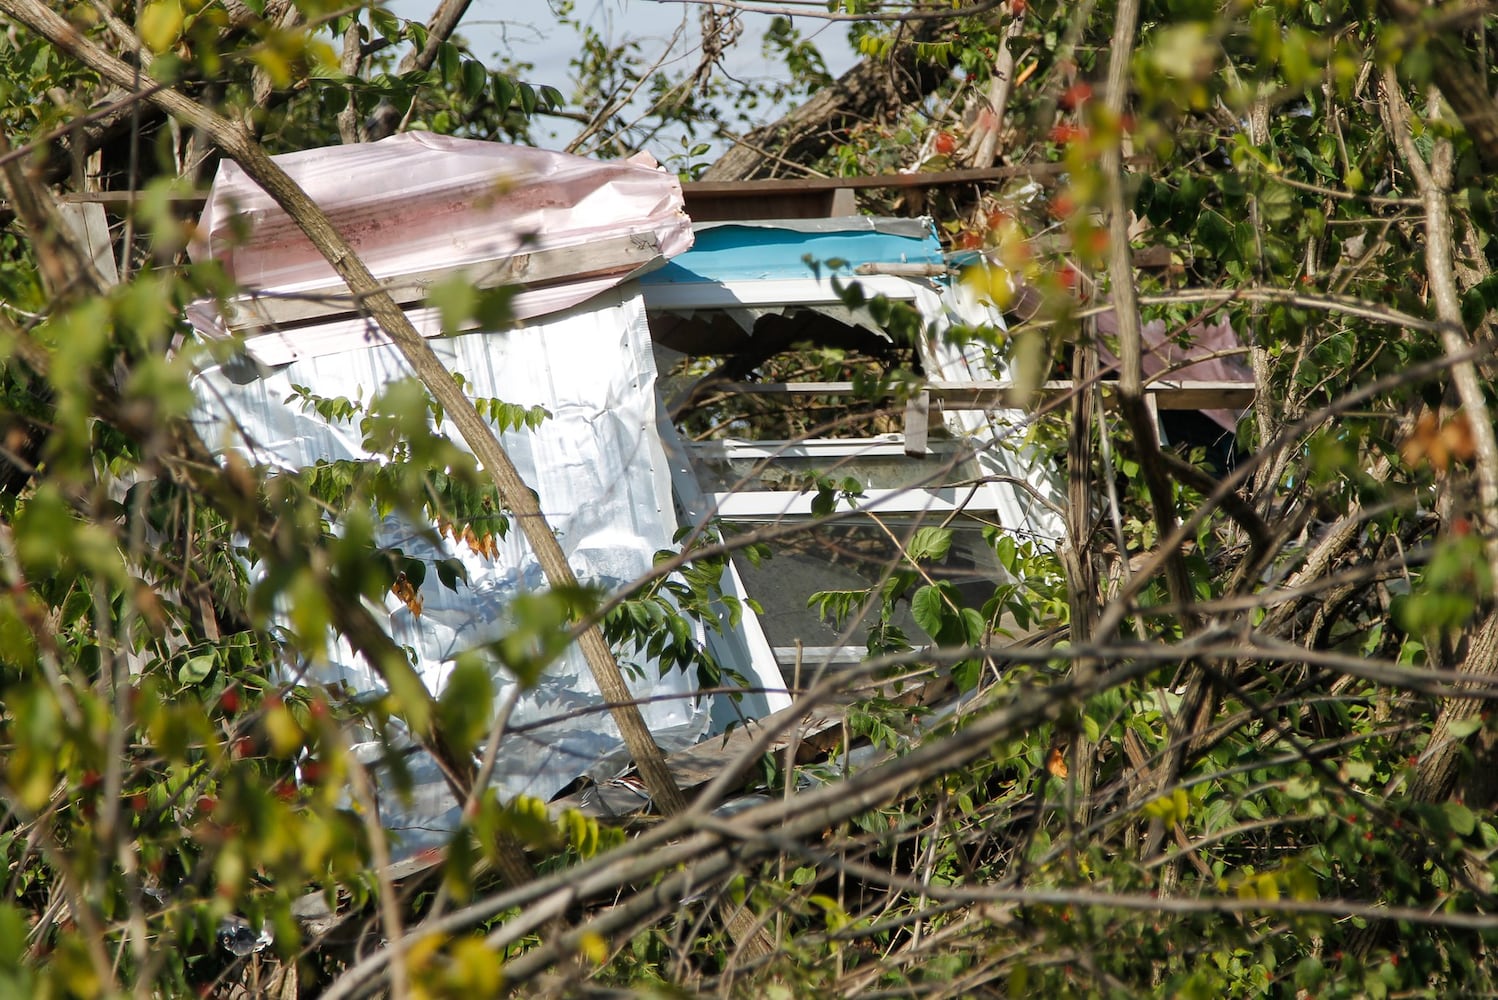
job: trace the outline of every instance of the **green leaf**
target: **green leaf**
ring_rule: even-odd
[[[372,6],[369,10],[370,21],[375,30],[387,41],[394,41],[400,38],[402,34],[401,20],[388,11],[380,7]]]
[[[1215,211],[1202,211],[1197,221],[1195,233],[1197,241],[1201,244],[1204,250],[1213,256],[1225,256],[1229,254],[1232,246],[1232,230],[1224,217]]]
[[[1017,548],[1013,538],[1007,534],[999,534],[993,543],[996,557],[1000,565],[1006,572],[1017,576],[1016,563]]]
[[[188,659],[178,671],[178,681],[184,685],[196,685],[206,679],[213,670],[218,658],[213,654],[204,654]]]
[[[1447,725],[1447,732],[1452,739],[1459,740],[1465,739],[1481,729],[1484,723],[1480,716],[1452,722]]]
[[[975,690],[982,675],[982,661],[974,659],[968,659],[960,662],[953,667],[952,672],[953,681],[960,692],[967,692]]]
[[[952,545],[953,534],[950,529],[935,527],[925,527],[916,531],[908,547],[908,556],[913,561],[931,560],[939,562],[945,559]]]
[[[487,73],[483,65],[474,60],[464,60],[461,69],[462,91],[465,97],[472,99],[483,93],[487,84]]]
[[[813,516],[818,517],[826,517],[833,513],[835,508],[836,494],[829,485],[819,485],[815,496],[811,500],[810,509]]]
[[[457,45],[451,42],[442,42],[438,50],[438,68],[443,82],[446,86],[451,86],[458,82],[461,69],[461,53]]]
[[[1463,837],[1470,836],[1476,828],[1476,816],[1470,808],[1461,803],[1455,802],[1447,802],[1442,806],[1447,821],[1454,833]]]
[[[508,109],[514,101],[517,91],[515,84],[511,79],[502,75],[497,75],[492,82],[493,92],[492,96],[496,106],[503,111]]]
[[[23,957],[26,953],[29,929],[27,920],[20,910],[9,903],[0,903],[0,971],[12,973],[20,970]]]
[[[163,53],[174,45],[180,37],[185,18],[180,0],[155,0],[142,11],[137,27],[142,42],[155,53]]]
[[[1312,782],[1300,777],[1292,777],[1285,782],[1283,789],[1285,795],[1291,799],[1302,800],[1310,798],[1317,790],[1317,785]]]
[[[946,605],[941,591],[936,585],[927,585],[917,591],[911,601],[911,612],[916,624],[934,638],[941,632],[943,612]]]
[[[450,334],[460,331],[474,316],[478,305],[479,295],[472,282],[463,273],[456,273],[451,276],[433,284],[428,289],[426,299],[428,305],[439,311],[443,333]]]
[[[467,750],[476,746],[486,733],[494,698],[494,686],[488,670],[480,659],[464,657],[458,662],[449,677],[438,700],[438,718],[443,734],[454,746]]]
[[[1259,197],[1260,212],[1265,220],[1272,223],[1283,223],[1294,214],[1294,200],[1289,188],[1281,184],[1269,183]]]
[[[962,608],[959,614],[962,630],[962,639],[966,644],[976,646],[982,644],[987,630],[987,621],[973,608]]]
[[[444,587],[455,592],[457,591],[457,584],[459,580],[467,584],[471,584],[468,572],[461,560],[454,558],[438,560],[435,565],[439,580]]]

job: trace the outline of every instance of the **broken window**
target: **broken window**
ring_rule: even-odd
[[[747,594],[762,606],[758,623],[781,665],[853,662],[866,656],[868,640],[928,642],[904,603],[881,619],[879,590],[918,528],[936,526],[952,529],[953,546],[943,561],[925,566],[932,579],[950,580],[978,607],[1003,575],[994,554],[995,537],[1012,530],[1053,543],[1060,530],[1052,515],[1001,478],[1015,476],[1049,491],[1047,470],[1012,447],[1023,427],[1023,416],[935,409],[923,388],[934,379],[967,383],[994,377],[982,348],[945,344],[943,336],[954,320],[970,325],[999,322],[998,316],[943,292],[940,249],[919,222],[856,219],[699,228],[696,248],[674,262],[681,275],[673,286],[660,286],[670,268],[644,281],[662,386],[676,434],[667,443],[679,453],[677,488],[686,520],[718,519],[731,537],[773,537],[774,558],[759,565],[738,554],[734,566]],[[851,614],[831,614],[815,594],[867,592]],[[843,279],[835,284],[818,265],[818,253],[838,252]]]

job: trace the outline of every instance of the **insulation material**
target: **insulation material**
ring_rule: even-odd
[[[650,570],[656,551],[671,547],[676,523],[668,467],[656,429],[655,368],[641,299],[625,290],[607,292],[582,307],[527,327],[498,334],[476,333],[431,342],[447,369],[464,374],[470,396],[545,408],[553,415],[536,429],[507,432],[501,437],[521,476],[534,490],[580,581],[613,591]],[[309,386],[318,396],[368,400],[383,386],[410,373],[394,346],[378,345],[257,371],[244,363],[202,371],[196,386],[204,439],[215,447],[239,449],[249,461],[296,469],[324,460],[369,460],[356,425],[331,425],[293,399],[293,385]],[[471,583],[450,591],[429,571],[419,618],[392,594],[382,610],[395,643],[415,650],[417,668],[431,691],[440,693],[458,652],[498,637],[506,629],[506,608],[517,593],[545,587],[539,565],[515,526],[498,544],[498,554],[488,559],[449,539],[433,547],[407,525],[390,518],[377,541],[428,562],[457,557],[467,569]],[[547,797],[621,746],[579,649],[574,647],[516,704],[494,778],[503,796],[523,793]],[[695,679],[639,659],[622,664],[639,698],[679,695],[641,705],[647,723],[665,747],[688,745],[706,731],[709,709],[694,696]],[[457,816],[435,769],[417,761],[417,794],[408,806],[391,794],[382,801],[385,822],[404,835],[403,851],[439,843]],[[378,691],[379,679],[344,645],[339,645],[309,679],[321,682],[345,681],[357,692]],[[514,682],[496,665],[493,676],[502,698]]]
[[[520,253],[587,248],[608,237],[648,234],[665,260],[691,247],[693,237],[677,178],[659,169],[647,155],[627,161],[601,162],[552,151],[410,131],[373,143],[320,148],[280,155],[274,159],[322,209],[378,278],[392,278],[440,267],[452,270],[504,260]],[[195,260],[218,259],[241,287],[289,297],[342,283],[293,221],[235,164],[226,160],[220,167],[191,251]],[[517,319],[529,319],[571,307],[628,278],[634,271],[623,270],[521,291],[511,305]],[[337,337],[317,337],[318,350],[331,353],[383,340],[383,335],[352,322],[339,328]],[[296,339],[271,336],[252,346],[252,354],[265,363],[282,363],[300,354]],[[193,323],[207,336],[225,336],[228,331],[208,309],[193,310]],[[427,315],[416,317],[424,335],[436,336],[438,325]]]

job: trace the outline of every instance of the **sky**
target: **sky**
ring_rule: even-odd
[[[567,64],[578,49],[578,39],[571,29],[559,28],[549,0],[474,0],[459,29],[474,54],[492,66],[496,54],[536,66],[528,82],[555,86],[566,96],[573,92]],[[687,37],[694,37],[700,6],[666,0],[575,0],[575,17],[595,26],[606,40],[619,41],[629,36],[640,41],[645,55],[653,59],[666,51],[673,35],[685,20]],[[760,40],[771,19],[768,15],[741,13],[745,30],[724,64],[738,80],[775,79],[784,73],[783,67],[764,57]],[[849,45],[845,24],[801,17],[793,24],[818,46],[832,76],[840,75],[858,59]],[[438,0],[389,0],[388,8],[401,17],[424,21],[436,6]],[[678,42],[680,69],[695,65],[695,44],[685,48]]]

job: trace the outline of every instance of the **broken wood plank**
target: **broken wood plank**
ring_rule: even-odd
[[[103,207],[99,204],[62,202],[58,207],[60,215],[74,236],[87,251],[88,256],[106,285],[119,284],[119,274],[113,253],[113,245],[107,219]]]
[[[931,394],[927,389],[908,397],[906,403],[904,417],[904,451],[907,457],[924,458],[927,450],[929,427]]]
[[[795,705],[759,720],[752,720],[728,732],[668,756],[667,765],[678,786],[686,793],[709,782],[737,760],[765,729],[780,727],[780,731],[766,748],[765,753],[782,752],[794,739],[798,744],[797,763],[807,763],[825,755],[841,737],[841,703],[831,703],[810,712]],[[622,817],[644,810],[648,801],[627,782],[604,782],[551,802],[554,815],[570,808],[601,817]]]
[[[927,188],[1019,178],[1046,178],[1057,177],[1067,172],[1066,163],[1054,162],[928,172],[898,173],[853,176],[686,182],[682,186],[685,197],[732,197],[758,199],[773,195],[819,191]]]
[[[662,257],[655,233],[645,232],[595,241],[587,245],[516,254],[502,260],[431,269],[380,279],[380,283],[399,306],[423,301],[433,285],[464,275],[480,290],[512,285],[534,288],[594,276],[634,271]],[[360,313],[360,301],[340,282],[330,282],[288,294],[250,294],[231,300],[227,305],[227,319],[232,330],[245,332],[325,321]]]
[[[1069,397],[1074,390],[1072,380],[1053,380],[1030,390],[1008,382],[988,381],[960,382],[932,382],[925,387],[934,402],[946,409],[1022,408],[1026,401],[1048,403]],[[1143,389],[1163,410],[1242,409],[1250,405],[1256,391],[1253,383],[1230,381],[1160,379],[1147,384]],[[794,383],[736,383],[714,384],[717,392],[795,396],[823,396],[856,395],[853,382],[798,382]],[[1113,404],[1116,382],[1101,381],[1106,403]]]

